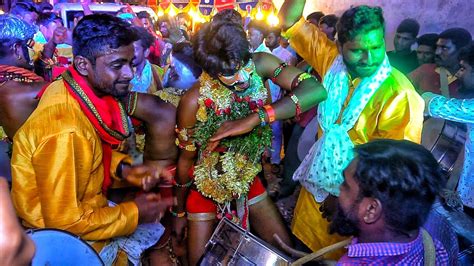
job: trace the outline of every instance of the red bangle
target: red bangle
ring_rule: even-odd
[[[265,113],[266,113],[269,120],[268,123],[271,123],[275,121],[275,112],[273,108],[273,107],[270,106],[272,105],[266,105],[262,107],[265,109]]]

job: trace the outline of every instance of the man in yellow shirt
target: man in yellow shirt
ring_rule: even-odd
[[[131,167],[129,157],[111,150],[129,135],[129,126],[125,109],[116,99],[127,94],[130,81],[133,77],[132,62],[134,52],[133,43],[137,38],[129,25],[117,18],[107,15],[99,14],[85,17],[74,30],[74,64],[56,81],[43,90],[38,106],[13,137],[12,174],[13,178],[12,193],[13,204],[25,227],[32,228],[57,228],[71,232],[89,241],[95,241],[94,248],[101,251],[101,257],[108,264],[123,256],[117,253],[117,247],[122,249],[131,243],[136,250],[142,251],[147,247],[137,244],[153,245],[161,236],[163,229],[157,222],[171,201],[160,200],[159,194],[143,193],[131,201],[110,206],[105,195],[113,179],[123,179],[135,185],[153,186],[158,180],[159,169],[143,166]],[[128,258],[134,264],[138,263],[140,252],[127,252]],[[129,236],[137,238],[137,233],[148,235],[139,241],[125,240],[121,236]],[[149,222],[146,229],[137,225]]]
[[[315,26],[300,17],[306,0],[286,0],[280,12],[283,27],[287,29],[284,35],[289,39],[292,46],[323,78],[323,84],[328,92],[328,99],[318,106],[319,139],[296,172],[293,178],[300,181],[303,187],[298,200],[292,225],[292,231],[303,243],[315,251],[338,241],[340,237],[328,235],[328,224],[320,211],[321,203],[325,201],[327,206],[339,193],[339,186],[343,181],[342,172],[353,156],[352,146],[380,138],[405,139],[420,143],[423,118],[423,102],[405,76],[397,70],[390,67],[386,54],[384,36],[384,19],[380,7],[359,6],[351,8],[344,12],[337,25],[338,38],[336,43],[331,41]]]

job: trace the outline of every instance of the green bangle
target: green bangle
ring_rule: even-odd
[[[180,218],[184,217],[186,214],[186,212],[182,211],[184,212],[181,212],[177,213],[172,210],[172,206],[171,208],[170,206],[169,211],[170,212],[172,216]]]
[[[258,109],[258,111],[257,112],[261,123],[260,124],[262,127],[266,125],[267,124],[265,120],[265,111],[262,109]]]

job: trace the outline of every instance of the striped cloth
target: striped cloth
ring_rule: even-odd
[[[338,261],[337,265],[423,265],[424,261],[423,259],[424,255],[423,242],[421,229],[418,236],[414,241],[407,243],[394,243],[390,242],[372,243],[358,243],[357,238],[354,238],[352,242],[348,247],[348,252]],[[433,239],[436,252],[436,265],[448,265],[448,254],[442,244],[438,240]]]

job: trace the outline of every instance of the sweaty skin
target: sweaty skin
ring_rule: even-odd
[[[11,140],[16,132],[27,119],[36,107],[39,101],[36,96],[43,86],[48,82],[23,83],[13,81],[8,81],[0,87],[0,125]]]

